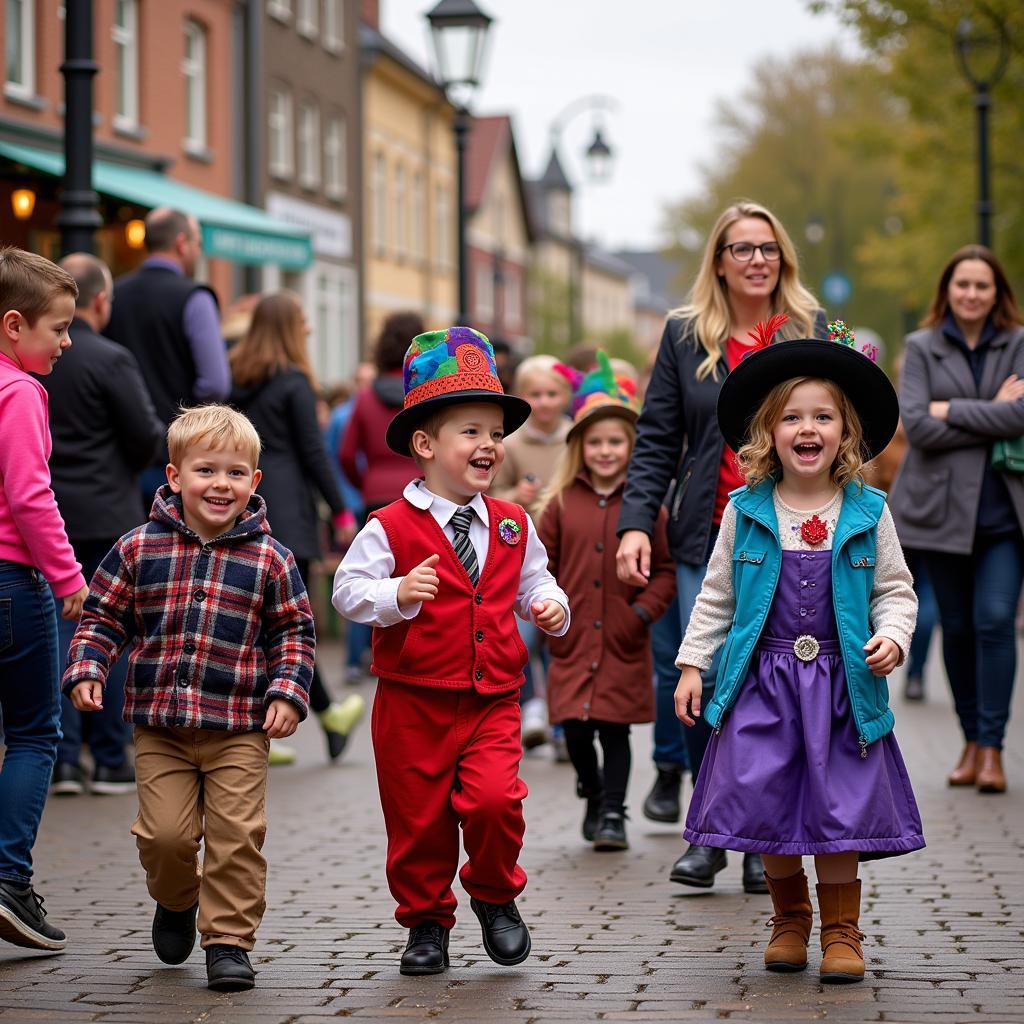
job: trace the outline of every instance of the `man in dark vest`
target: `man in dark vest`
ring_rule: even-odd
[[[145,244],[148,256],[136,271],[119,279],[115,288],[115,303],[106,335],[134,353],[158,415],[166,428],[180,407],[226,399],[230,390],[230,375],[221,331],[217,300],[212,290],[192,279],[201,253],[201,233],[195,217],[167,207],[152,210],[145,220]],[[165,481],[166,447],[162,446],[158,456],[140,480],[148,507],[153,491]]]
[[[69,330],[74,345],[64,353],[73,357],[60,363],[59,372],[41,379],[49,394],[49,421],[53,442],[50,464],[52,486],[74,551],[88,580],[117,539],[146,519],[137,484],[138,474],[151,463],[164,433],[132,353],[100,335],[110,316],[113,285],[107,265],[88,253],[66,255],[60,264],[79,286],[74,319]],[[127,659],[123,658],[110,672],[104,691],[103,710],[88,717],[88,744],[93,758],[92,791],[113,794],[134,788],[134,769],[126,754],[128,730],[122,716]],[[83,739],[83,715],[62,696],[61,728],[63,734],[52,779],[55,794],[77,794],[83,791],[83,773],[78,761]],[[61,619],[58,623],[61,670],[77,623]]]

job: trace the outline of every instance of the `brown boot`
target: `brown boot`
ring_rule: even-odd
[[[977,745],[975,741],[968,741],[964,748],[960,759],[956,767],[949,775],[947,780],[949,787],[974,785],[976,780],[976,773]]]
[[[976,784],[979,793],[1005,793],[1007,784],[1001,761],[1001,751],[994,747],[978,747],[977,759]]]
[[[864,959],[861,945],[864,935],[858,928],[860,907],[861,883],[859,879],[851,882],[836,884],[817,884],[816,888],[818,900],[821,929],[820,941],[823,954],[820,969],[821,981],[827,983],[849,983],[864,980]]]
[[[782,972],[802,971],[806,968],[808,940],[812,925],[812,909],[810,901],[806,875],[802,869],[794,875],[779,879],[764,876],[772,899],[774,914],[768,923],[774,928],[764,954],[764,962],[767,970]]]

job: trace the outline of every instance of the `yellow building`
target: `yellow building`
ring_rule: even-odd
[[[454,110],[433,78],[371,24],[360,25],[360,44],[363,60],[362,102],[364,169],[364,273],[364,343],[367,355],[385,317],[399,310],[413,310],[421,314],[428,329],[454,324],[458,314],[457,245],[457,173],[453,128]]]

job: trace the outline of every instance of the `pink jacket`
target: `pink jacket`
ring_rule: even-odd
[[[86,585],[80,565],[68,540],[50,483],[48,464],[51,448],[46,389],[6,355],[0,353],[0,559],[36,567],[53,586],[57,597],[66,597]]]

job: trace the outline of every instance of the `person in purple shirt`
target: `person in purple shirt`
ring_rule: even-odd
[[[193,279],[201,252],[201,232],[195,216],[167,207],[151,210],[145,221],[145,244],[148,255],[138,269],[116,281],[112,316],[105,335],[129,349],[135,355],[159,417],[167,426],[181,407],[226,399],[231,383],[216,296],[209,287]],[[140,481],[147,508],[154,490],[164,482],[165,450],[161,450],[152,466],[143,472]]]

